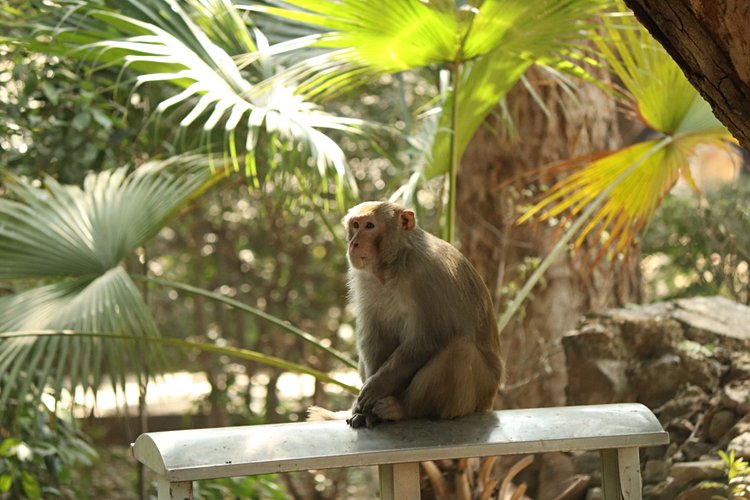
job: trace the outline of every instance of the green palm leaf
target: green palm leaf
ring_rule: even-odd
[[[0,199],[0,279],[33,279],[32,287],[0,298],[0,331],[47,330],[102,331],[144,340],[159,336],[154,320],[137,287],[121,266],[122,260],[155,234],[175,212],[222,177],[222,173],[212,173],[204,161],[181,157],[170,163],[148,164],[128,174],[124,169],[88,175],[82,187],[60,185],[52,179],[46,179],[46,190],[14,177],[6,185],[10,195]],[[25,404],[27,390],[36,401],[48,382],[58,396],[63,388],[95,389],[101,381],[101,367],[106,365],[114,383],[124,384],[125,367],[138,368],[138,361],[158,367],[159,355],[149,344],[102,340],[71,335],[63,338],[10,338],[0,341],[0,382],[6,389],[15,384],[17,391],[3,390],[0,396],[0,408],[7,409],[7,398],[13,392],[19,404]]]
[[[262,85],[263,79],[278,69],[268,67],[268,61],[259,57],[249,66],[236,62],[235,57],[248,50],[257,52],[267,42],[258,31],[254,40],[238,10],[227,0],[179,2],[175,0],[123,0],[109,4],[74,3],[68,10],[50,6],[51,19],[39,29],[55,35],[56,50],[68,57],[77,57],[99,70],[116,66],[136,73],[135,86],[157,84],[174,88],[176,92],[159,102],[156,108],[157,113],[170,113],[184,130],[198,127],[202,132],[202,140],[210,140],[214,131],[221,135],[235,168],[239,170],[242,153],[246,153],[245,169],[248,174],[257,175],[255,164],[259,136],[266,135],[271,149],[266,155],[270,167],[278,166],[273,153],[299,149],[312,156],[318,173],[325,178],[330,171],[337,180],[338,196],[342,201],[344,188],[356,191],[356,185],[348,169],[343,152],[325,131],[335,129],[357,134],[365,123],[360,120],[339,117],[323,112],[317,105],[303,98],[292,82]],[[277,148],[275,143],[283,140],[283,147]]]
[[[328,95],[360,84],[382,74],[435,65],[452,70],[451,91],[446,93],[427,168],[422,168],[428,177],[449,174],[449,200],[446,212],[445,239],[452,241],[455,216],[455,188],[458,163],[471,137],[497,103],[535,60],[572,49],[586,24],[584,20],[607,4],[606,0],[487,0],[458,7],[456,1],[386,0],[375,3],[358,0],[343,0],[336,2],[321,2],[313,0],[284,0],[294,8],[252,7],[255,11],[267,13],[300,23],[316,26],[328,31],[308,38],[309,43],[331,51],[303,62],[275,78],[281,81],[302,81],[299,88],[310,95]]]
[[[598,40],[598,47],[604,59],[623,83],[630,95],[630,104],[647,126],[659,133],[661,139],[649,140],[616,152],[580,167],[581,162],[573,160],[566,162],[575,171],[548,191],[543,199],[520,218],[519,223],[536,216],[543,220],[561,216],[574,217],[604,189],[619,180],[602,207],[582,229],[576,238],[576,245],[580,247],[589,235],[604,245],[599,257],[609,250],[615,254],[626,253],[637,234],[646,226],[661,202],[682,175],[696,190],[689,168],[689,160],[698,145],[705,144],[726,148],[733,139],[723,125],[714,117],[709,106],[689,83],[677,65],[662,48],[634,19],[632,14],[621,11],[603,18],[605,36]],[[643,157],[657,145],[657,150]],[[636,162],[638,168],[630,168]]]

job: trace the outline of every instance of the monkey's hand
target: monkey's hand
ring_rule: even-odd
[[[360,392],[356,402],[353,408],[353,414],[357,413],[372,414],[374,406],[381,399],[391,394],[387,384],[380,383],[382,379],[376,374],[366,380]]]

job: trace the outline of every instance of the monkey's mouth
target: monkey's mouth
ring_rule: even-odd
[[[352,256],[350,260],[351,260],[351,262],[352,266],[358,269],[363,269],[367,267],[370,261],[369,257],[367,256]]]

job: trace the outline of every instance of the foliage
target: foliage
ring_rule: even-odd
[[[286,0],[293,8],[257,7],[253,9],[306,25],[322,28],[325,32],[305,38],[308,44],[333,50],[304,60],[278,76],[275,80],[301,82],[300,89],[310,95],[335,93],[343,89],[348,89],[379,75],[435,65],[450,71],[450,90],[444,89],[440,111],[431,115],[439,118],[428,160],[420,167],[425,176],[448,175],[448,187],[444,238],[449,241],[454,239],[456,178],[461,156],[473,134],[498,102],[531,64],[554,54],[558,57],[574,48],[588,19],[607,3],[599,0],[547,0],[532,2],[513,0],[490,0],[462,5],[453,1],[423,2],[419,0],[392,0],[371,5],[357,0],[347,0],[335,3]]]
[[[737,182],[706,192],[705,198],[671,196],[667,198],[643,237],[642,248],[648,295],[655,300],[701,295],[723,295],[745,304],[750,303],[750,240],[746,229],[750,219],[750,182],[741,178]]]
[[[127,127],[117,107],[108,99],[97,94],[98,82],[80,78],[65,60],[34,53],[13,45],[0,46],[3,62],[0,66],[0,81],[7,82],[4,86],[5,92],[0,92],[0,170],[7,169],[21,175],[36,177],[49,175],[65,183],[80,184],[87,171],[111,168],[125,163],[137,149],[136,131]]]
[[[718,454],[722,462],[726,476],[725,483],[710,481],[704,481],[699,484],[700,488],[711,489],[718,489],[726,493],[726,496],[722,495],[717,497],[730,499],[741,498],[746,498],[750,491],[750,487],[747,483],[748,477],[750,477],[750,465],[747,461],[740,457],[735,457],[735,450],[730,450],[729,453],[719,449]]]
[[[124,168],[88,175],[82,188],[61,185],[49,177],[46,181],[46,190],[19,178],[10,178],[6,185],[10,195],[0,200],[0,280],[19,280],[15,294],[0,297],[0,332],[44,330],[97,331],[143,339],[158,336],[156,325],[138,289],[121,265],[123,260],[159,231],[166,220],[189,201],[204,191],[220,177],[209,170],[204,163],[182,159],[185,163],[170,172],[165,166],[144,166],[130,173]],[[64,383],[63,374],[68,373],[70,387],[96,388],[101,382],[102,355],[106,357],[109,371],[115,384],[124,385],[124,376],[135,359],[152,366],[158,360],[150,348],[140,344],[113,340],[107,342],[70,335],[66,337],[10,338],[3,340],[0,352],[0,378],[5,386],[14,388],[23,403],[29,390],[38,401],[44,385],[30,385],[32,373],[45,382],[50,381],[55,395],[59,397]],[[5,410],[10,390],[0,394],[0,407]],[[25,379],[18,375],[23,371],[28,375]]]
[[[0,421],[0,497],[25,498],[32,500],[60,496],[64,493],[71,494],[71,488],[75,489],[79,485],[70,485],[71,468],[82,465],[89,465],[96,456],[95,452],[87,443],[83,436],[76,428],[75,423],[70,416],[59,411],[55,412],[44,404],[37,405],[24,405],[21,409],[23,416],[18,420],[19,426],[15,428],[5,427]],[[9,398],[9,404],[15,406],[19,400],[17,391],[10,391],[15,393]],[[0,383],[0,390],[9,391],[9,386]]]
[[[605,203],[578,233],[575,244],[579,247],[587,240],[602,242],[602,249],[596,260],[610,250],[613,256],[628,253],[637,235],[646,225],[663,199],[681,175],[696,189],[687,162],[698,144],[710,144],[725,148],[733,139],[723,125],[714,117],[709,106],[689,83],[677,65],[657,42],[637,23],[632,14],[622,11],[603,17],[604,32],[597,45],[602,57],[625,86],[627,102],[633,113],[656,137],[608,154],[569,160],[552,167],[556,171],[573,171],[570,175],[551,187],[542,200],[523,215],[519,222],[538,216],[542,220],[570,219],[577,216],[608,186],[612,186],[612,191]]]
[[[335,179],[337,199],[342,207],[346,190],[357,191],[341,149],[323,130],[334,130],[357,133],[363,124],[358,120],[326,114],[318,105],[301,97],[292,84],[264,86],[258,84],[278,70],[276,60],[262,58],[240,67],[233,58],[248,52],[255,53],[268,43],[259,30],[249,31],[252,23],[240,15],[229,0],[178,2],[174,0],[117,0],[97,2],[67,0],[58,5],[39,3],[40,12],[33,25],[35,31],[48,35],[50,43],[40,48],[37,42],[30,45],[51,54],[81,60],[92,73],[119,67],[127,75],[133,75],[135,81],[115,79],[114,86],[158,87],[171,89],[171,94],[155,102],[151,118],[165,118],[177,125],[177,137],[172,140],[178,151],[224,149],[233,170],[243,172],[256,188],[270,171],[313,167],[323,181],[322,191],[327,192],[327,180]]]
[[[234,478],[226,478],[207,481],[198,481],[194,483],[194,489],[193,493],[196,499],[214,500],[212,499],[220,500],[229,498],[283,500],[290,497],[280,484],[275,476],[254,476]]]

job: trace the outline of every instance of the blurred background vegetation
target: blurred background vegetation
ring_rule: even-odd
[[[353,318],[346,306],[345,249],[338,220],[358,200],[395,198],[416,208],[422,226],[455,242],[480,270],[495,296],[510,376],[497,401],[502,408],[564,404],[558,339],[583,313],[597,308],[697,294],[722,294],[748,304],[747,186],[743,160],[729,136],[668,57],[617,3],[593,0],[543,1],[427,2],[395,0],[377,8],[358,2],[253,2],[221,0],[106,0],[45,2],[9,0],[0,6],[0,172],[3,176],[0,227],[0,497],[117,497],[92,472],[127,459],[106,443],[128,444],[143,430],[171,426],[226,425],[300,420],[311,403],[345,409],[356,386]],[[347,472],[204,483],[197,492],[204,496],[335,498],[357,492]],[[123,498],[134,498],[135,464],[132,478],[119,477]],[[530,207],[537,223],[516,224]],[[682,192],[666,196],[680,178]],[[147,495],[149,481],[141,479],[140,494]],[[698,144],[714,154],[695,155]],[[83,434],[72,415],[86,424]]]

